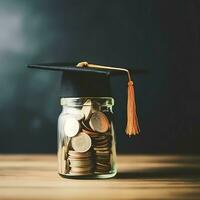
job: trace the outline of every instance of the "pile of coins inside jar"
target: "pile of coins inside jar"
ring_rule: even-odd
[[[74,176],[80,176],[98,174],[108,174],[112,167],[112,142],[113,140],[111,130],[111,124],[106,113],[107,112],[102,111],[101,107],[98,103],[91,100],[92,99],[87,99],[81,108],[68,108],[67,112],[62,116],[62,122],[60,128],[64,135],[63,142],[61,149],[62,174],[66,174]]]

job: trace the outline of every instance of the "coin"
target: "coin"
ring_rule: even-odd
[[[99,111],[95,112],[91,115],[91,117],[89,123],[91,128],[95,131],[96,131],[100,133],[106,133],[108,131],[109,127],[109,123],[108,119],[105,114]]]
[[[108,143],[107,143],[103,145],[96,145],[97,148],[108,148],[109,147],[110,149],[111,145]]]
[[[110,141],[106,140],[101,140],[103,141],[96,141],[94,142],[96,146],[107,145],[109,145]]]
[[[83,132],[87,134],[92,138],[96,137],[100,134],[99,133],[91,131],[90,131],[83,129],[82,130]]]
[[[79,167],[73,167],[71,170],[72,174],[73,172],[77,173],[76,172],[78,173],[87,172],[85,173],[93,171],[92,170],[92,166],[88,166],[86,167],[81,167],[83,168]]]
[[[110,166],[105,166],[107,167],[103,166],[97,165],[95,169],[95,171],[100,172],[108,172],[110,170]]]
[[[89,99],[88,98],[84,104],[83,103],[82,112],[83,112],[85,116],[85,120],[88,120],[89,119],[93,109],[92,108],[92,101]]]
[[[82,123],[81,124],[84,129],[88,131],[93,131],[89,126],[86,121],[82,121]]]
[[[106,155],[102,156],[96,156],[96,162],[105,163],[111,162],[110,161],[110,156],[104,156]]]
[[[79,152],[75,150],[71,150],[67,153],[69,154],[69,159],[68,157],[70,164],[69,163],[70,171],[69,175],[77,175],[75,176],[81,175],[85,175],[92,174],[92,172],[94,168],[93,155],[91,151],[81,152]],[[71,139],[77,138],[82,136],[86,137],[85,136],[90,138],[87,134],[83,133],[84,134],[80,133],[75,137]],[[84,143],[84,145],[88,142]],[[80,145],[81,147],[83,146],[81,145]]]
[[[103,134],[99,133],[98,137],[95,138],[95,141],[99,142],[103,140],[108,140],[108,138],[106,134]]]
[[[70,167],[84,167],[93,166],[93,162],[90,160],[72,160],[74,161],[70,160]]]
[[[110,156],[110,151],[96,151],[96,156]]]
[[[107,139],[98,140],[97,141],[95,137],[94,142],[97,146],[98,145],[105,144],[105,143],[109,143],[110,141],[106,138]]]
[[[113,136],[107,133],[109,132],[107,132],[103,134],[98,134],[100,135],[96,138],[94,139],[98,141],[108,139],[106,140],[110,140],[112,137]]]
[[[101,169],[106,169],[106,170],[110,169],[110,164],[108,164],[96,163],[96,166],[94,167]]]
[[[103,148],[99,147],[94,147],[94,150],[97,151],[107,151],[111,149],[108,147],[101,147]]]
[[[104,140],[98,141],[94,141],[94,144],[97,146],[106,145],[110,146],[109,145],[111,141],[110,141],[106,139]]]
[[[66,136],[70,137],[74,137],[79,132],[80,126],[79,122],[73,117],[69,116],[67,116],[65,117],[64,126],[64,132]]]
[[[92,155],[91,151],[88,151],[83,153],[75,151],[70,150],[68,154],[69,154],[70,158],[79,158],[79,159],[83,158],[87,158],[92,156]]]
[[[71,144],[73,149],[78,152],[87,152],[90,148],[92,144],[91,138],[86,134],[86,133],[82,132],[80,133],[76,136],[72,138]]]

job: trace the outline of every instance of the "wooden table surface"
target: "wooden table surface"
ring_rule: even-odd
[[[54,199],[58,200],[60,199],[71,200],[75,199],[79,200],[84,199],[90,200],[99,199],[107,200],[108,199],[115,199],[119,200],[128,199],[148,200],[146,199],[156,200],[179,199],[183,200],[200,199],[200,156],[171,156],[129,155],[122,155],[118,156],[118,174],[115,178],[103,180],[78,180],[61,178],[56,172],[57,164],[56,155],[0,155],[0,199],[5,200],[13,199],[14,200],[46,199],[50,200]]]

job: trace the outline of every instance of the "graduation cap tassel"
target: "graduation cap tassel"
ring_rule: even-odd
[[[126,134],[130,136],[134,135],[139,134],[140,130],[137,117],[136,108],[135,98],[134,87],[133,82],[131,78],[130,73],[127,69],[123,68],[112,67],[108,66],[104,66],[100,65],[92,64],[85,62],[81,62],[77,64],[77,67],[89,67],[101,69],[106,70],[113,70],[124,71],[127,73],[128,77],[128,90],[127,107],[127,119]]]
[[[128,90],[127,107],[127,121],[126,132],[129,136],[139,134],[140,131],[137,116],[136,109],[135,96],[133,82],[129,76],[128,86]]]

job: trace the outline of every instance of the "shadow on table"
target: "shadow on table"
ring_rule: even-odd
[[[200,181],[200,169],[195,169],[190,170],[186,169],[172,170],[165,170],[161,169],[163,170],[149,171],[142,171],[138,172],[134,171],[124,172],[118,172],[118,174],[116,176],[117,179],[154,179],[164,179],[168,178],[175,179],[175,178],[180,179],[190,179]]]
[[[200,157],[198,156],[190,155],[192,156],[174,155],[159,155],[153,156],[137,155],[133,155],[131,165],[131,167],[127,168],[128,171],[119,171],[116,177],[116,178],[121,179],[165,179],[169,178],[174,179],[184,179],[200,180]]]

